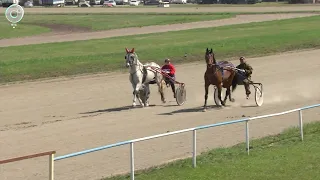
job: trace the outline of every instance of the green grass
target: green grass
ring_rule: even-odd
[[[13,30],[9,23],[4,16],[0,16],[0,39],[5,38],[20,37],[41,34],[46,32],[50,32],[50,29],[39,25],[44,24],[57,24],[68,25],[85,28],[92,31],[115,29],[131,27],[136,27],[156,25],[173,24],[192,22],[210,20],[214,20],[233,17],[236,14],[212,14],[208,15],[200,14],[182,14],[168,15],[162,14],[154,15],[145,14],[147,15],[132,14],[128,15],[92,14],[79,14],[75,15],[73,14],[65,15],[67,14],[57,15],[27,15],[18,23],[18,27]]]
[[[251,141],[253,147],[250,151],[249,157],[245,150],[245,142],[232,147],[226,148],[220,148],[209,151],[202,154],[197,157],[197,168],[192,168],[192,159],[190,158],[177,161],[164,165],[137,172],[135,180],[209,180],[213,179],[226,180],[230,180],[234,179],[239,180],[276,180],[304,180],[319,179],[320,175],[320,122],[317,122],[304,125],[304,142],[301,142],[298,128],[291,128],[278,135],[270,136],[264,138]],[[103,179],[104,180],[125,180],[130,179],[130,175],[121,175]]]
[[[19,37],[36,35],[48,32],[50,32],[50,29],[45,27],[42,27],[34,25],[27,25],[18,23],[17,25],[18,25],[16,29],[13,29],[10,22],[6,20],[4,16],[0,16],[0,39],[9,38]]]
[[[204,63],[203,55],[206,47],[212,47],[216,54],[217,59],[232,57],[237,57],[241,55],[250,57],[307,48],[316,48],[320,47],[319,31],[320,27],[320,16],[301,18],[227,26],[213,28],[195,29],[183,31],[150,34],[85,41],[44,44],[1,48],[0,51],[1,56],[0,65],[0,82],[5,82],[71,75],[86,73],[90,73],[114,71],[124,69],[124,63],[125,47],[131,48],[135,47],[140,60],[144,63],[148,61],[154,61],[162,64],[164,58],[168,57],[172,59],[175,64],[196,61],[200,61]],[[182,57],[187,53],[187,58]]]

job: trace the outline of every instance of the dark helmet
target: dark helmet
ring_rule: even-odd
[[[172,61],[168,58],[166,58],[165,61],[165,63],[170,62]]]
[[[245,57],[241,56],[239,60],[245,60]]]

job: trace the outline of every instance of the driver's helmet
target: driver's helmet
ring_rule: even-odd
[[[238,59],[241,60],[245,61],[245,57],[242,56]]]
[[[172,61],[168,58],[166,58],[164,62],[167,63],[167,62],[171,62]]]

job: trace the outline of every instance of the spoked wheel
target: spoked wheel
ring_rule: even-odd
[[[263,103],[263,85],[261,84],[258,85],[260,86],[255,86],[255,101],[257,106],[261,106]]]
[[[218,89],[215,85],[214,90],[214,101],[217,106],[222,106],[222,105],[219,99],[218,94]],[[224,97],[224,94],[222,90],[221,93],[221,97]]]
[[[186,89],[184,84],[182,85],[180,85],[176,90],[176,101],[179,106],[183,105],[186,101]]]

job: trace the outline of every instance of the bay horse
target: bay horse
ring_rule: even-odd
[[[207,66],[206,70],[204,74],[205,86],[205,95],[204,110],[205,112],[207,107],[208,89],[210,85],[212,85],[216,86],[218,90],[218,97],[220,101],[222,106],[225,106],[228,95],[230,101],[234,103],[235,99],[231,97],[231,92],[230,88],[232,85],[232,92],[236,89],[237,83],[237,79],[236,72],[231,68],[235,66],[231,62],[227,61],[223,61],[217,62],[215,58],[215,56],[211,47],[210,51],[207,47],[205,54],[205,58]],[[222,102],[221,96],[222,88],[226,88],[226,94],[224,99]]]
[[[133,90],[133,102],[132,106],[135,107],[136,105],[136,100],[137,98],[142,107],[146,106],[147,108],[149,105],[149,100],[150,91],[149,84],[157,84],[158,88],[158,92],[160,93],[162,102],[164,103],[165,101],[164,93],[165,83],[163,79],[163,75],[159,72],[153,69],[160,69],[161,67],[157,64],[153,62],[144,64],[144,65],[139,61],[138,56],[135,52],[133,47],[130,51],[126,48],[125,47],[126,53],[125,57],[126,63],[126,68],[130,67],[130,72],[129,79],[131,83]],[[142,96],[144,100],[142,100],[140,96]]]

